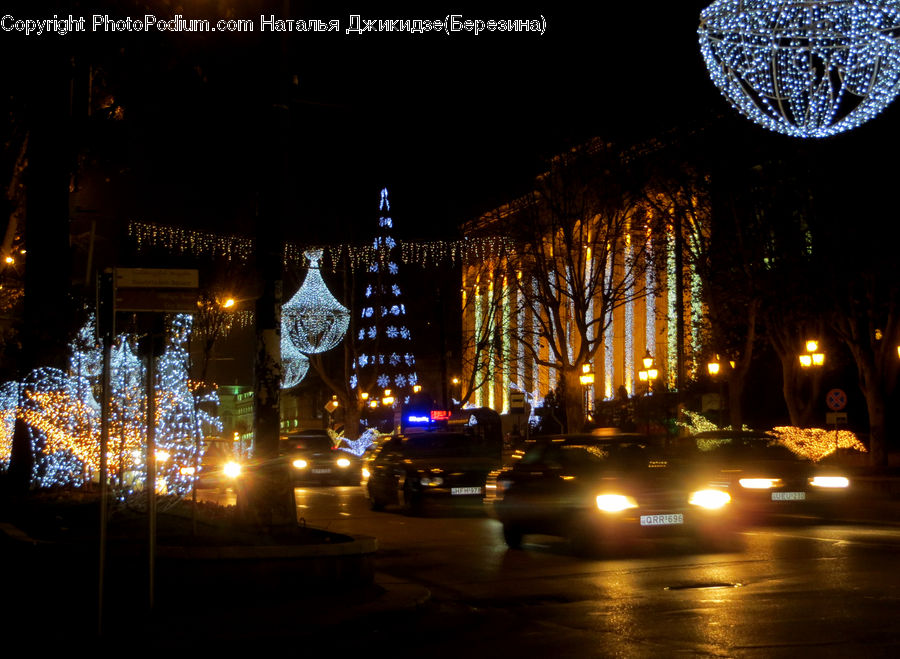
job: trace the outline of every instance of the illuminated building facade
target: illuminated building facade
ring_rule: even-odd
[[[538,247],[526,245],[509,233],[526,223],[517,219],[548,199],[547,193],[519,198],[476,219],[465,227],[466,237],[505,236],[500,249],[464,261],[462,280],[463,366],[462,381],[470,385],[462,403],[509,413],[511,391],[525,392],[533,407],[539,405],[548,392],[555,390],[567,369],[592,374],[593,383],[582,382],[584,400],[612,400],[625,391],[630,396],[647,392],[647,383],[640,380],[644,357],[649,353],[658,372],[652,391],[675,391],[696,374],[701,352],[703,311],[699,278],[692,271],[678,235],[687,219],[675,216],[675,204],[636,204],[620,211],[614,227],[607,217],[567,218],[576,227],[564,239],[545,235]],[[543,279],[556,279],[552,286],[563,294],[550,295]],[[546,223],[552,232],[565,233],[558,224]],[[539,267],[529,267],[533,260],[545,262]]]

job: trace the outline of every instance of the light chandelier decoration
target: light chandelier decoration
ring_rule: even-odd
[[[795,137],[827,137],[856,127],[874,117],[890,103],[900,90],[900,0],[717,0],[702,11],[698,32],[701,51],[714,83],[737,110],[753,121],[771,130]]]
[[[307,373],[309,366],[309,360],[305,355],[295,348],[293,344],[288,338],[285,323],[283,317],[282,324],[281,349],[282,369],[281,389],[289,389],[297,385],[303,380]]]
[[[310,264],[306,277],[301,287],[295,294],[282,308],[282,332],[287,334],[291,344],[300,353],[313,354],[327,351],[335,347],[343,338],[349,326],[350,312],[337,301],[328,289],[321,275],[319,266],[323,250],[315,249],[304,253]]]

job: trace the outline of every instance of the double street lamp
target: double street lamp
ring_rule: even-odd
[[[648,349],[642,359],[643,369],[638,371],[638,375],[639,381],[646,383],[645,396],[651,396],[653,383],[659,376],[659,372],[655,365],[655,361]],[[650,412],[649,403],[644,405],[646,416],[646,434],[650,435]]]
[[[646,383],[646,394],[648,395],[652,393],[652,387],[653,381],[657,379],[659,375],[659,371],[655,366],[655,361],[648,349],[642,360],[643,370],[639,370],[638,375],[640,381]]]
[[[595,378],[590,364],[584,364],[582,367],[582,372],[579,379],[583,389],[583,404],[585,416],[590,418],[591,408],[589,399],[590,387],[594,384]]]

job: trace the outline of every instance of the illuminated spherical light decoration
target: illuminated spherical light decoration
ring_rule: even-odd
[[[295,294],[282,308],[282,328],[297,351],[308,354],[325,352],[335,347],[343,338],[349,326],[350,312],[337,301],[328,289],[321,275],[319,266],[322,255],[322,250],[310,250],[305,253],[309,263],[306,277],[301,287]]]
[[[854,128],[874,117],[890,103],[900,90],[900,7],[898,0],[718,0],[702,11],[698,32],[701,51],[714,83],[737,110],[753,121],[771,130],[795,137],[826,137]]]

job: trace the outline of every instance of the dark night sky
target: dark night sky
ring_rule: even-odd
[[[376,7],[294,0],[291,13],[298,18],[340,19],[341,32],[294,34],[289,38],[288,67],[299,83],[291,96],[291,126],[279,137],[290,157],[288,235],[300,241],[366,240],[377,215],[378,192],[384,184],[390,187],[397,234],[409,238],[455,237],[458,224],[527,188],[545,158],[594,135],[626,141],[656,134],[665,128],[710,118],[756,135],[774,150],[797,150],[799,140],[773,135],[736,115],[709,80],[697,43],[696,30],[702,2],[594,3],[555,2],[442,4],[378,3]],[[257,110],[265,104],[279,57],[280,35],[259,33],[259,15],[278,3],[259,0],[126,1],[89,3],[48,3],[56,9],[36,10],[33,2],[9,11],[20,17],[102,13],[139,18],[148,8],[159,17],[247,18],[256,22],[256,34],[89,34],[39,37],[0,32],[0,43],[15,54],[12,80],[40,79],[40,65],[20,45],[39,53],[55,38],[102,72],[124,110],[125,121],[86,133],[95,155],[115,172],[91,194],[117,218],[187,224],[233,232],[251,232],[255,205],[253,177],[260,168],[260,142],[264,134]],[[546,34],[512,33],[344,34],[353,12],[368,18],[440,18],[456,12],[467,18],[546,18]],[[873,136],[891,122],[893,107],[873,124],[815,147],[827,151],[833,143],[859,153],[880,140]]]
[[[690,2],[615,5],[566,2],[437,4],[383,3],[340,7],[318,0],[292,3],[294,17],[339,18],[342,32],[291,35],[288,62],[299,83],[291,102],[291,129],[282,137],[292,159],[290,229],[316,239],[346,239],[375,221],[379,187],[390,186],[398,232],[417,238],[453,236],[457,225],[527,186],[546,156],[593,136],[647,135],[692,115],[729,109],[709,81],[695,42],[700,3]],[[204,226],[242,230],[254,213],[250,179],[258,167],[259,120],[254,116],[278,59],[278,35],[249,34],[98,34],[34,37],[2,33],[6,47],[19,42],[40,50],[50,37],[78,48],[83,58],[102,66],[125,109],[126,125],[112,141],[113,150],[128,163],[127,171],[100,194],[105,198],[130,197],[117,211],[134,219],[190,222]],[[546,34],[513,33],[343,34],[353,12],[369,18],[441,18],[454,12],[473,19],[546,18]],[[148,6],[162,19],[176,15],[224,18],[231,7],[236,17],[253,18],[258,29],[261,7],[281,4],[256,0],[149,1],[104,3],[116,9],[92,9],[89,3],[62,3],[42,13],[30,3],[15,16],[90,15],[96,11],[139,18]],[[20,71],[28,78],[41,74],[28,59]]]

